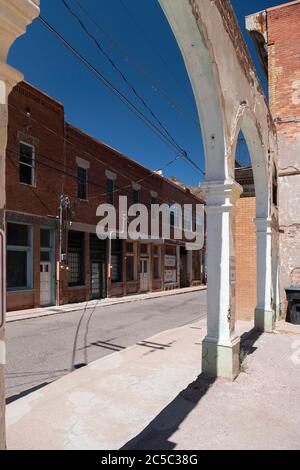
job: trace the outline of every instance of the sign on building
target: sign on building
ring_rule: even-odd
[[[165,267],[176,267],[176,256],[172,255],[165,255]]]
[[[0,330],[4,325],[5,320],[6,298],[6,272],[5,249],[5,236],[4,232],[0,229]]]
[[[174,270],[165,270],[165,284],[172,284],[177,282],[177,271],[173,269]]]

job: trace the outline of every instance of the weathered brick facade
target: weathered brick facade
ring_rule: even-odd
[[[96,211],[99,204],[107,202],[107,179],[112,177],[117,191],[114,203],[118,208],[118,195],[128,196],[128,207],[133,203],[133,188],[138,187],[140,201],[149,208],[154,197],[158,203],[198,204],[202,202],[188,191],[184,190],[160,175],[156,174],[113,149],[78,130],[64,121],[64,107],[27,83],[21,83],[12,92],[9,99],[9,120],[6,173],[7,221],[14,228],[19,224],[29,226],[30,245],[27,250],[27,255],[30,259],[27,276],[31,280],[26,289],[8,288],[7,310],[37,307],[41,304],[41,278],[43,270],[42,261],[46,263],[45,268],[51,272],[52,285],[51,304],[85,301],[93,297],[92,271],[98,263],[106,296],[117,296],[138,293],[146,289],[141,284],[140,269],[146,269],[148,273],[147,290],[151,291],[168,289],[188,285],[200,285],[204,280],[203,252],[186,254],[183,242],[160,240],[158,245],[144,241],[134,243],[133,249],[123,240],[117,253],[121,263],[115,265],[121,270],[115,282],[109,274],[109,241],[104,242],[103,252],[92,249],[93,236],[97,222]],[[69,246],[67,240],[69,231],[83,234],[80,256],[74,252],[73,261],[80,261],[83,273],[77,285],[70,285]],[[34,148],[34,180],[32,185],[20,183],[20,146],[21,142]],[[87,196],[81,200],[78,196],[78,165],[87,168]],[[64,219],[63,229],[60,231],[60,199],[62,194],[69,197],[70,205],[68,211],[68,230]],[[44,248],[40,239],[42,230],[51,231],[51,246]],[[134,257],[133,278],[128,281],[126,270],[129,257]],[[25,255],[26,249],[15,247],[8,239],[8,252]],[[59,263],[60,234],[62,250],[67,256],[66,262]],[[166,258],[172,266],[164,266]],[[146,263],[144,268],[139,261]],[[117,225],[118,231],[123,229]]]
[[[280,304],[275,307],[281,310],[281,315],[286,318],[287,308],[285,289],[291,285],[299,284],[300,260],[300,157],[300,52],[300,1],[298,0],[274,7],[253,15],[247,18],[247,28],[252,35],[269,83],[270,110],[276,126],[278,143],[278,162],[277,167],[274,171],[274,182],[278,178],[278,198],[279,242],[279,280]]]
[[[296,1],[267,11],[267,26],[269,57],[269,68],[270,108],[277,127],[279,150],[278,172],[279,210],[280,240],[280,285],[283,316],[286,312],[285,290],[289,285],[300,284],[300,219],[299,207],[300,203],[300,27],[300,2]]]

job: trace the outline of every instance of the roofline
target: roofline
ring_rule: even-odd
[[[118,150],[93,136],[85,132],[69,122],[65,121],[65,125],[79,134],[84,138],[88,138],[89,139],[98,145],[112,152],[117,156],[128,161],[128,163],[133,164],[137,167],[150,174],[153,173],[153,177],[172,186],[177,190],[184,194],[192,197],[198,201],[203,202],[202,200],[190,192],[181,187],[177,185],[166,177],[162,176],[155,172],[133,159],[123,154]],[[39,89],[30,83],[24,80],[19,83],[20,86],[24,85],[32,90],[36,93],[43,96],[53,104],[64,111],[65,108],[63,104]]]
[[[271,11],[283,8],[285,8],[298,4],[300,4],[300,0],[293,0],[295,1],[287,2],[286,2],[282,4],[276,6],[270,7],[265,9],[266,12]]]
[[[195,195],[174,183],[167,177],[160,175],[153,170],[152,170],[138,162],[132,158],[125,155],[116,149],[85,132],[73,125],[66,121],[67,126],[78,133],[83,137],[91,140],[98,145],[107,149],[113,152],[116,156],[126,160],[130,163],[150,174],[152,173],[154,178],[156,178],[172,186],[177,190],[184,194],[192,197],[198,201],[203,202],[202,200]]]

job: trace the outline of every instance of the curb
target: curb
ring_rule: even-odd
[[[83,302],[81,306],[72,307],[64,309],[62,307],[60,311],[52,311],[50,310],[34,312],[25,314],[20,313],[10,312],[6,315],[6,323],[11,323],[25,320],[34,319],[50,316],[56,315],[60,315],[66,313],[70,313],[85,310],[89,310],[94,309],[98,307],[110,307],[121,304],[138,302],[160,298],[171,296],[187,294],[207,290],[207,286],[198,286],[196,287],[190,289],[192,290],[174,290],[159,292],[150,296],[144,296],[142,293],[140,297],[125,298],[121,298],[118,300],[101,304],[101,301],[97,302],[93,304],[89,305]],[[60,308],[55,306],[52,308]]]

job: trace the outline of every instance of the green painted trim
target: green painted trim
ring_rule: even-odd
[[[276,315],[274,310],[267,310],[256,308],[255,313],[255,329],[261,332],[273,333],[273,332],[275,328],[275,319]]]

